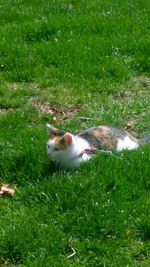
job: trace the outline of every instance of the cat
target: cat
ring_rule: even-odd
[[[119,152],[123,150],[130,150],[137,149],[141,145],[150,142],[150,137],[141,139],[138,139],[132,136],[127,132],[121,129],[115,128],[116,127],[104,126],[92,127],[80,133],[75,135],[71,133],[60,130],[56,128],[49,124],[47,124],[47,127],[50,138],[47,143],[47,152],[53,161],[57,163],[66,168],[72,168],[79,167],[81,163],[86,161],[90,159],[98,150],[117,151]]]

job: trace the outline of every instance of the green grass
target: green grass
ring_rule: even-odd
[[[56,266],[73,267],[83,266],[112,267],[150,267],[150,200],[149,196],[150,184],[149,176],[150,156],[149,146],[142,147],[136,151],[121,153],[122,160],[104,155],[98,155],[89,162],[81,166],[79,170],[68,171],[57,169],[47,156],[45,147],[47,139],[46,123],[50,122],[56,126],[69,131],[76,132],[95,125],[104,124],[125,128],[128,123],[133,127],[129,130],[139,137],[149,136],[150,127],[149,123],[150,113],[150,80],[149,76],[150,66],[150,37],[149,33],[150,25],[150,4],[149,0],[123,1],[119,0],[99,1],[56,0],[46,1],[16,1],[0,0],[0,14],[1,18],[0,33],[0,181],[11,185],[16,188],[16,195],[11,199],[6,197],[0,198],[0,266],[15,267],[44,267]],[[75,115],[58,123],[53,118],[59,114],[48,114],[46,108],[47,104],[59,110],[65,110],[76,103],[80,103],[81,107]],[[74,248],[77,254],[69,259],[67,258]],[[45,109],[44,113],[39,108],[40,104]],[[80,117],[87,117],[89,120],[81,120]]]

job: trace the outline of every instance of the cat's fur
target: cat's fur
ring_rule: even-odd
[[[142,144],[150,142],[150,138],[137,139],[129,134],[129,133],[123,130],[116,128],[108,126],[104,126],[94,127],[86,130],[76,135],[57,129],[47,123],[47,127],[49,134],[50,138],[47,143],[47,152],[50,157],[57,163],[58,163],[64,167],[69,168],[79,167],[81,163],[90,159],[94,153],[98,150],[107,150],[111,151],[113,150],[117,151],[137,149]]]

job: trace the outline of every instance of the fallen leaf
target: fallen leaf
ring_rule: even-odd
[[[70,118],[74,117],[78,109],[80,109],[81,105],[81,104],[78,103],[74,105],[66,109],[65,109],[59,113],[57,117],[55,117],[55,122],[60,122]]]
[[[56,110],[53,106],[52,108],[48,103],[43,104],[41,103],[32,103],[34,107],[35,107],[40,111],[44,113],[51,114],[49,115],[55,114]]]
[[[14,197],[13,196],[15,192],[16,191],[7,184],[0,184],[0,197],[5,195],[10,197]]]
[[[43,103],[32,103],[34,107],[35,107],[40,111],[47,114],[54,115],[53,119],[52,120],[57,123],[70,118],[74,116],[75,116],[76,112],[80,109],[81,105],[80,103],[75,104],[70,107],[66,108],[64,108],[54,107],[47,103],[41,104]]]
[[[125,126],[125,130],[128,130],[134,128],[134,126],[135,122],[131,120],[132,121],[128,121]]]

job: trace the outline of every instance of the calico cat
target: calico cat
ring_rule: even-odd
[[[137,139],[129,134],[129,133],[123,130],[116,128],[108,126],[103,126],[93,127],[86,130],[76,135],[55,128],[49,124],[47,124],[47,127],[50,138],[47,143],[47,152],[51,159],[62,166],[66,168],[70,168],[79,167],[81,163],[88,160],[99,150],[107,150],[112,151],[114,150],[119,152],[123,150],[130,150],[137,149],[141,145],[145,143],[150,143],[150,137],[141,139]]]

